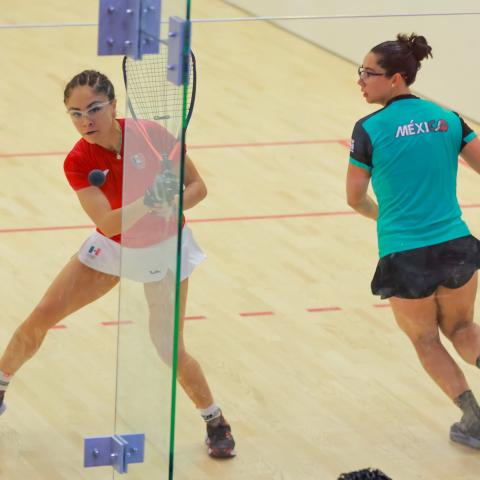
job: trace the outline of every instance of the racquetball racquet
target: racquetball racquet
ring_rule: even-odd
[[[136,125],[143,137],[150,150],[162,164],[162,173],[157,176],[155,182],[146,193],[145,204],[154,205],[159,199],[172,204],[172,196],[165,193],[178,189],[172,179],[176,178],[172,165],[172,159],[176,156],[181,145],[179,135],[183,127],[182,115],[183,111],[184,89],[167,80],[168,42],[160,41],[158,54],[146,54],[139,61],[125,56],[122,63],[122,71],[127,94],[127,107],[132,118],[137,121]],[[173,149],[167,152],[160,148],[154,146],[141,120],[152,120],[161,124],[177,141]],[[196,60],[194,54],[190,51],[188,66],[187,102],[186,109],[186,127],[190,121],[194,107],[196,91]]]

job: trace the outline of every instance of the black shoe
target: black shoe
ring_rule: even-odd
[[[455,442],[457,442],[476,449],[480,449],[480,408],[473,394],[469,389],[453,400],[457,406],[463,411],[463,415],[460,421],[452,425],[450,429],[450,439]]]
[[[392,480],[392,479],[379,470],[373,470],[370,468],[364,469],[357,471],[346,473],[340,475],[337,480]]]
[[[211,457],[218,458],[230,458],[235,456],[235,442],[231,433],[231,428],[222,415],[206,423],[207,429],[206,443],[208,447],[208,453]]]
[[[3,390],[1,393],[0,391],[0,415],[4,413],[6,409],[6,405],[4,401],[4,397],[5,393]]]
[[[468,446],[475,449],[480,449],[480,420],[476,419],[476,422],[470,421],[465,421],[465,414],[460,421],[452,425],[450,429],[450,439],[455,442]]]

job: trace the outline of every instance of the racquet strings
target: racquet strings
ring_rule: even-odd
[[[168,47],[160,43],[160,54],[146,54],[141,60],[125,59],[124,72],[127,91],[132,116],[138,118],[159,121],[172,133],[178,130],[181,126],[183,106],[183,86],[178,86],[167,80]],[[187,92],[187,115],[191,109],[194,74],[193,70],[194,66],[192,61],[189,61],[189,80]]]

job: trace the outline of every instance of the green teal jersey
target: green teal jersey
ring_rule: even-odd
[[[471,234],[462,218],[456,192],[459,153],[476,135],[457,113],[448,110],[432,102],[421,99],[413,95],[403,95],[394,98],[383,108],[359,120],[354,127],[351,143],[350,163],[369,171],[379,207],[377,226],[378,245],[380,257],[393,253],[440,243]]]

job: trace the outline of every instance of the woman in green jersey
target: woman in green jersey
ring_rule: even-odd
[[[350,158],[346,182],[348,204],[359,213],[376,221],[380,257],[372,283],[372,292],[389,300],[397,323],[410,339],[425,370],[443,391],[463,412],[461,419],[450,428],[450,439],[480,449],[480,409],[461,369],[442,344],[440,332],[450,341],[465,362],[480,367],[480,327],[473,321],[477,282],[477,270],[480,266],[480,242],[473,236],[462,218],[456,194],[456,183],[459,154],[476,172],[480,173],[480,140],[459,115],[432,102],[421,99],[411,93],[410,89],[423,60],[431,55],[432,50],[423,36],[399,34],[396,40],[383,42],[369,51],[358,71],[361,92],[368,103],[379,104],[382,108],[358,121],[353,130]],[[366,193],[371,179],[377,202]]]

